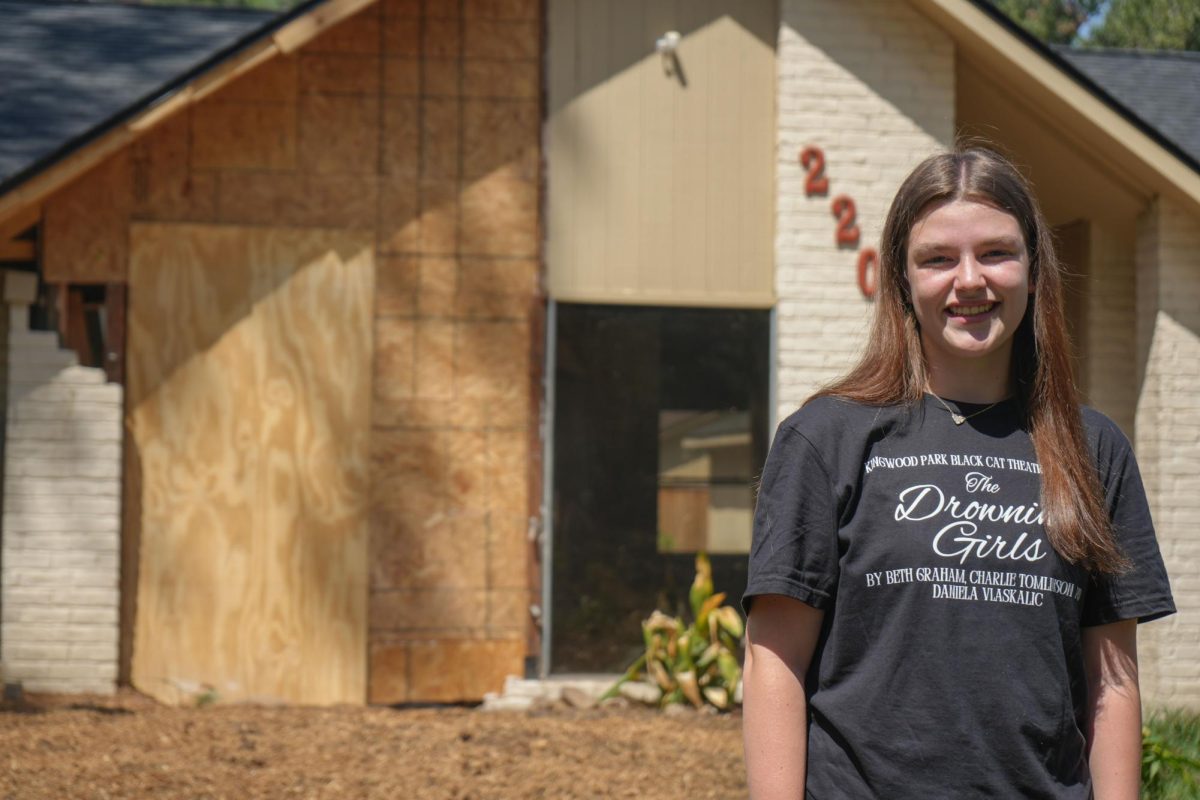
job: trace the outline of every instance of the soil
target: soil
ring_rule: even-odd
[[[139,798],[203,800],[257,798],[394,798],[504,800],[511,798],[734,798],[746,796],[739,715],[708,715],[689,710],[677,716],[639,707],[608,707],[583,710],[557,706],[528,711],[482,711],[469,707],[306,707],[215,705],[202,708],[166,708],[131,691],[112,696],[31,696],[0,704],[0,799]]]

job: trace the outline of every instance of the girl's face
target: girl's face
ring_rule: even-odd
[[[922,212],[910,231],[907,249],[906,275],[926,360],[933,373],[965,368],[977,375],[981,369],[1007,375],[1011,358],[1013,336],[1026,311],[1033,288],[1030,282],[1028,252],[1017,218],[993,206],[971,200],[960,199],[933,204]]]

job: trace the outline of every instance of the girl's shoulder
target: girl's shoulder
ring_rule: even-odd
[[[1103,477],[1116,466],[1120,467],[1128,461],[1136,463],[1133,446],[1129,438],[1119,425],[1102,412],[1086,405],[1081,407],[1081,415],[1088,446]]]
[[[913,411],[911,407],[899,404],[879,406],[866,404],[840,397],[828,395],[820,395],[810,399],[784,419],[778,428],[782,432],[801,435],[820,450],[841,449],[852,443],[878,440],[893,430],[908,423]]]
[[[1130,441],[1118,424],[1105,414],[1089,405],[1081,405],[1080,410],[1084,427],[1089,439],[1105,439],[1128,446]]]

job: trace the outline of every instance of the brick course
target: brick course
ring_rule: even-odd
[[[832,198],[844,194],[855,200],[862,247],[877,245],[888,203],[906,174],[924,157],[952,144],[954,129],[954,53],[951,39],[905,4],[878,0],[783,0],[778,48],[778,84],[776,278],[778,326],[778,416],[781,420],[819,386],[846,371],[860,347],[870,320],[870,303],[861,295],[856,282],[857,249],[840,249],[835,243],[836,221],[830,210]],[[817,145],[825,152],[829,194],[807,197],[804,190],[806,172],[798,158],[806,145]]]
[[[31,691],[112,693],[116,686],[119,629],[118,608],[122,389],[119,385],[106,383],[103,370],[79,367],[73,353],[59,348],[57,333],[28,330],[27,308],[11,308],[6,364],[8,405],[5,432],[4,503],[0,581],[0,667],[5,683],[19,683]]]
[[[1200,708],[1200,535],[1200,456],[1196,455],[1200,439],[1200,276],[1194,256],[1200,246],[1200,221],[1175,203],[1160,196],[1137,222],[1137,366],[1142,379],[1136,414],[1136,449],[1179,614],[1140,630],[1143,695],[1148,706]]]

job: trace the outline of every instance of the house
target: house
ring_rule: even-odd
[[[196,34],[143,57],[137,87],[110,46],[63,77],[62,98],[84,111],[42,136],[0,129],[0,247],[8,312],[0,654],[5,680],[41,690],[111,689],[118,679],[171,703],[214,690],[223,699],[369,703],[476,700],[511,674],[615,670],[637,649],[639,618],[686,592],[695,547],[712,550],[717,586],[735,595],[744,581],[750,487],[776,422],[854,358],[869,320],[876,242],[889,199],[911,167],[961,134],[982,135],[1008,152],[1032,180],[1074,275],[1068,300],[1082,391],[1134,441],[1181,613],[1141,630],[1143,687],[1149,704],[1200,706],[1200,553],[1195,532],[1200,511],[1200,279],[1200,148],[1186,119],[1200,112],[1191,56],[1063,52],[1040,46],[980,0],[759,0],[634,4],[525,0],[314,0],[279,18],[217,11],[2,1],[7,19],[87,19],[67,39],[115,18],[138,30],[156,15],[195,15],[171,28]]]

